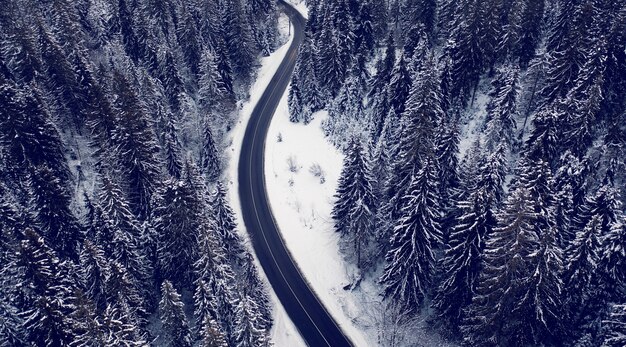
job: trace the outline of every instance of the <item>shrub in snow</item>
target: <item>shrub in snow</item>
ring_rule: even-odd
[[[321,166],[317,163],[313,163],[309,169],[309,172],[314,176],[319,178],[320,180],[320,184],[323,184],[325,181],[325,173]]]
[[[297,173],[298,172],[300,167],[299,166],[297,162],[297,160],[295,156],[292,155],[287,158],[287,162],[289,169],[289,171],[293,173]]]

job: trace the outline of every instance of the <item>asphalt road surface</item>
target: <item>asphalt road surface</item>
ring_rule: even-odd
[[[299,46],[304,36],[305,19],[291,6],[279,1],[285,12],[291,19],[294,29],[294,38],[285,57],[253,111],[245,132],[238,169],[239,191],[245,225],[251,237],[254,250],[274,291],[303,338],[310,347],[327,346],[338,347],[353,345],[344,334],[310,288],[297,267],[284,244],[270,208],[266,189],[264,173],[264,153],[266,137],[271,120],[288,84],[295,65]]]

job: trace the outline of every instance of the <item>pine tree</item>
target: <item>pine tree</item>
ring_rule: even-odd
[[[618,347],[626,344],[626,305],[622,304],[612,304],[610,315],[602,322],[605,327],[604,338],[602,343],[602,347]]]
[[[46,165],[64,185],[68,182],[71,176],[64,154],[64,145],[61,140],[59,132],[50,120],[50,116],[43,106],[32,89],[19,89],[14,83],[7,81],[2,81],[0,87],[0,102],[3,106],[0,110],[0,143],[4,148],[8,161],[8,168],[16,175],[23,175],[25,169],[30,165],[35,166]]]
[[[203,141],[200,156],[200,165],[209,182],[215,182],[218,180],[223,168],[221,163],[221,159],[216,146],[211,128],[209,124],[205,123],[203,126]]]
[[[159,303],[159,316],[162,323],[162,336],[164,346],[179,347],[188,347],[192,346],[192,339],[187,320],[184,311],[184,304],[181,299],[181,297],[173,286],[172,283],[166,280],[161,286],[161,300]]]
[[[60,255],[76,258],[78,254],[78,246],[83,236],[80,224],[70,208],[71,198],[70,194],[61,181],[47,166],[40,166],[32,169],[33,171],[29,179],[29,184],[31,195],[31,205],[35,211],[34,216],[36,221],[40,227],[48,243],[52,244],[58,250]]]
[[[266,333],[259,322],[260,318],[256,309],[256,303],[247,296],[243,295],[235,309],[235,314],[237,318],[234,326],[235,342],[234,346],[239,347],[247,347],[264,346],[268,343]]]
[[[160,202],[158,207],[155,211],[155,227],[158,233],[158,253],[160,274],[165,278],[169,278],[180,285],[190,282],[192,265],[197,253],[197,239],[199,231],[202,226],[202,202],[195,191],[183,181],[173,180],[167,180],[164,184],[160,194]]]
[[[439,222],[437,191],[436,162],[432,159],[427,159],[419,170],[413,174],[411,181],[406,193],[402,199],[402,207],[399,218],[394,228],[389,251],[386,256],[386,265],[381,280],[384,286],[384,296],[392,299],[411,312],[419,312],[424,301],[431,289],[431,285],[435,264],[435,250],[441,240],[441,232]]]
[[[391,79],[389,83],[388,98],[390,107],[399,115],[400,115],[404,112],[405,104],[409,96],[412,80],[407,67],[407,63],[404,53],[396,63],[391,74]]]
[[[486,138],[486,149],[493,150],[501,143],[505,143],[510,150],[515,142],[514,133],[516,126],[515,120],[518,92],[519,94],[518,79],[519,72],[517,68],[509,66],[505,66],[498,71],[496,76],[492,83],[492,88],[490,92],[491,99],[487,107]]]
[[[24,300],[21,316],[24,320],[24,327],[28,334],[28,341],[36,341],[44,346],[58,346],[67,345],[74,339],[74,334],[69,317],[73,308],[70,301],[71,286],[70,279],[66,264],[61,262],[52,249],[48,247],[43,238],[32,229],[28,228],[24,232],[18,251],[18,259],[19,275],[22,282],[20,286]]]
[[[105,285],[109,275],[108,263],[103,252],[99,246],[86,239],[81,249],[80,256],[80,268],[79,277],[81,281],[82,287],[86,289],[86,296],[93,302],[95,307],[99,310],[106,308],[106,287]]]
[[[370,259],[370,246],[373,240],[373,226],[371,222],[375,212],[375,198],[373,194],[371,170],[367,162],[365,153],[359,141],[353,140],[346,157],[335,196],[337,200],[333,206],[332,217],[335,222],[335,230],[340,232],[350,246],[349,254],[354,257],[358,268],[363,269],[366,264],[366,259]]]
[[[604,276],[603,281],[607,284],[607,288],[612,298],[617,299],[626,292],[626,242],[626,237],[625,226],[623,220],[617,222],[612,225],[609,233],[605,235],[602,241],[602,248],[603,252],[601,256],[600,265],[604,268],[600,270]]]
[[[211,202],[212,217],[216,225],[218,238],[220,245],[224,248],[224,252],[229,259],[231,265],[238,263],[237,259],[243,252],[241,240],[236,230],[236,225],[234,213],[228,202],[226,194],[227,192],[221,181],[217,186]]]
[[[228,97],[228,90],[220,73],[219,72],[218,61],[216,53],[211,50],[205,50],[202,55],[200,62],[200,75],[198,83],[199,88],[198,92],[199,102],[208,109],[210,109],[220,104],[225,99]]]
[[[518,182],[505,201],[502,209],[496,216],[499,225],[487,237],[484,254],[484,265],[472,303],[467,310],[462,328],[465,343],[480,346],[502,345],[521,346],[543,342],[557,342],[561,338],[562,330],[560,314],[562,306],[560,300],[562,289],[562,282],[559,275],[562,268],[562,253],[556,243],[556,233],[551,196],[551,179],[546,163],[539,162],[523,162]]]
[[[116,71],[113,78],[115,84],[116,106],[118,113],[118,124],[113,135],[113,140],[116,145],[114,151],[120,167],[128,186],[128,195],[132,210],[143,220],[152,212],[153,196],[158,186],[160,177],[159,163],[157,156],[159,148],[148,118],[139,98],[125,77],[120,73]]]

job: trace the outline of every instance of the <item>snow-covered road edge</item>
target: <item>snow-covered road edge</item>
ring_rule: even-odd
[[[244,224],[238,190],[238,172],[239,158],[245,131],[253,110],[285,56],[294,36],[290,36],[287,42],[268,57],[262,58],[256,81],[251,88],[249,100],[244,103],[239,113],[239,119],[230,134],[231,138],[231,144],[228,149],[228,167],[226,171],[226,175],[228,186],[228,197],[236,216],[240,236],[245,240],[248,247],[252,251],[250,240]],[[269,291],[274,310],[273,311],[274,324],[271,334],[272,340],[276,346],[302,347],[307,346],[273,291],[265,274],[255,254],[255,262],[260,274]],[[279,19],[279,29],[285,36],[288,31],[288,18],[282,13]]]

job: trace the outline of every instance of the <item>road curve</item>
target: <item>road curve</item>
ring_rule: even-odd
[[[244,222],[251,237],[254,250],[277,296],[308,346],[313,347],[329,346],[334,347],[352,346],[351,342],[344,334],[310,288],[286,248],[274,219],[267,196],[264,172],[264,152],[267,133],[274,113],[287,87],[296,62],[299,46],[304,36],[305,20],[300,13],[291,6],[279,0],[285,12],[291,19],[294,29],[293,41],[285,57],[254,109],[245,132],[238,166],[239,191]]]

